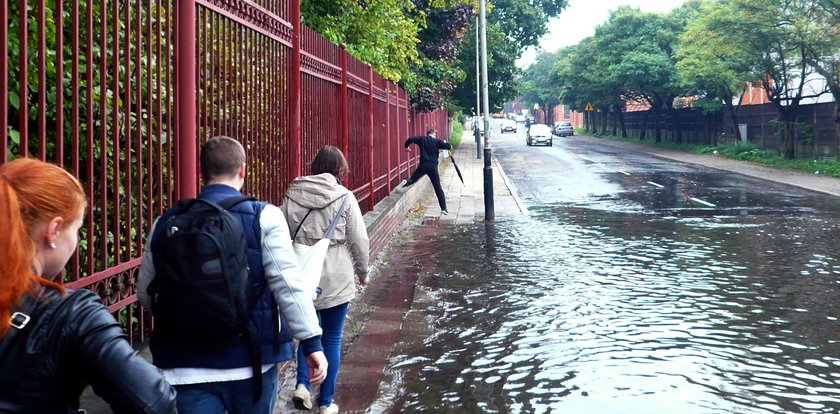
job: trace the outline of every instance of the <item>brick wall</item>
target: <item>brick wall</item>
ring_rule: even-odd
[[[391,194],[377,204],[375,209],[365,214],[364,217],[370,241],[370,263],[374,262],[397,230],[409,211],[417,205],[421,197],[431,186],[430,180],[419,180],[421,181],[409,187],[405,192]]]

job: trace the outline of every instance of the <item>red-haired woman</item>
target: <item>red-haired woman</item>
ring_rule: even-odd
[[[0,413],[65,413],[78,411],[80,394],[88,383],[118,413],[170,413],[175,411],[175,393],[156,368],[142,359],[128,343],[121,328],[97,296],[88,290],[67,291],[54,281],[76,249],[87,201],[82,188],[75,178],[58,166],[31,159],[18,159],[0,166]]]

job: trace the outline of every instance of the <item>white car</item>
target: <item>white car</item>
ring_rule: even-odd
[[[538,144],[544,144],[548,146],[553,146],[553,135],[551,129],[547,125],[543,124],[532,124],[528,129],[526,136],[526,144],[530,146]]]

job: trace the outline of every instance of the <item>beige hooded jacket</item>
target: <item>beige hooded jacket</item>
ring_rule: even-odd
[[[368,274],[369,250],[369,239],[358,202],[352,192],[340,184],[334,176],[328,173],[299,177],[294,180],[287,191],[282,209],[289,227],[290,234],[294,237],[295,231],[301,226],[294,241],[308,245],[313,245],[323,237],[330,223],[341,205],[341,198],[349,193],[344,210],[337,224],[325,261],[319,286],[320,291],[314,303],[316,309],[326,309],[351,301],[355,296],[356,288],[354,276],[366,280]],[[311,213],[301,225],[302,221],[311,208]]]

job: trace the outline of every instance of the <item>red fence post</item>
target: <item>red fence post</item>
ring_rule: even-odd
[[[0,127],[3,130],[0,133],[0,164],[1,165],[7,161],[8,143],[8,76],[8,23],[0,25]],[[0,21],[8,22],[8,7],[2,7],[0,10]]]
[[[341,55],[340,59],[341,65],[341,79],[340,100],[341,112],[340,112],[341,150],[348,158],[349,156],[349,113],[348,90],[348,62],[347,57],[346,46],[343,42],[341,45]]]
[[[195,37],[196,4],[194,0],[178,0],[177,7],[176,37],[178,38],[176,55],[177,59],[175,67],[176,77],[176,106],[177,128],[176,143],[178,154],[178,164],[176,180],[179,184],[178,198],[194,198],[197,194],[197,163],[196,106],[196,70]]]
[[[398,87],[396,90],[396,113],[395,117],[396,125],[396,136],[394,140],[397,149],[396,151],[397,157],[396,162],[397,172],[396,172],[398,181],[402,179],[402,174],[401,153],[403,152],[400,147],[401,134],[400,119],[400,104],[401,88]]]
[[[391,183],[392,159],[391,139],[392,141],[390,122],[390,108],[391,104],[390,85],[390,81],[386,81],[385,84],[386,110],[386,138],[387,164],[387,189],[390,194],[392,186]]]
[[[376,204],[374,196],[375,191],[374,154],[374,96],[373,73],[372,67],[368,64],[369,74],[368,78],[369,82],[368,94],[369,112],[369,167],[370,177],[368,202],[370,210],[374,210]]]
[[[297,0],[291,0],[290,18],[293,27],[292,34],[292,46],[290,58],[289,89],[290,121],[289,119],[290,161],[289,182],[300,174],[301,168],[301,34],[300,11],[300,2]]]

